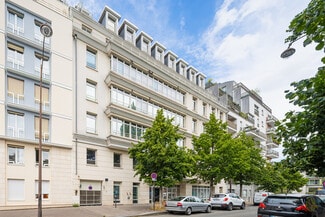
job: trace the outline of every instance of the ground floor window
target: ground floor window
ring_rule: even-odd
[[[138,203],[138,197],[139,187],[139,183],[133,183],[133,191],[132,195],[133,203]]]
[[[195,196],[196,196],[202,199],[209,199],[210,195],[210,190],[209,186],[192,186],[192,195]]]
[[[25,200],[25,193],[24,195],[25,189],[24,191],[25,185],[25,180],[15,179],[8,179],[8,187],[7,192],[8,190],[8,200],[13,200],[20,201]]]
[[[42,181],[42,199],[49,199],[49,195],[50,183],[49,181]],[[35,198],[38,199],[38,187],[39,183],[37,179],[35,182]]]

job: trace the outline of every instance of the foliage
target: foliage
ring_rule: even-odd
[[[242,196],[242,186],[245,184],[250,184],[256,181],[256,178],[260,175],[263,168],[266,162],[261,155],[261,150],[256,147],[256,143],[253,138],[246,135],[245,132],[241,132],[237,138],[232,139],[232,142],[226,143],[220,148],[220,153],[222,157],[223,162],[225,162],[225,166],[222,168],[223,174],[225,174],[226,179],[232,180],[240,184],[240,196]]]
[[[280,191],[281,187],[286,181],[281,175],[279,171],[278,172],[272,164],[273,163],[267,162],[262,172],[255,183],[255,184],[259,185],[258,190],[263,190],[276,193]]]
[[[325,67],[322,65],[314,77],[291,83],[293,90],[284,92],[289,102],[301,108],[301,111],[291,111],[287,112],[284,119],[281,123],[277,123],[277,135],[282,138],[285,156],[287,156],[287,161],[290,166],[313,175],[325,176],[325,150],[324,146],[325,142]],[[325,0],[311,0],[307,8],[296,16],[291,22],[288,31],[292,33],[285,41],[291,44],[301,38],[305,38],[303,43],[305,47],[313,42],[316,44],[315,50],[320,51],[324,50],[325,32]],[[321,63],[325,64],[325,58],[323,55]]]
[[[193,151],[194,159],[196,160],[195,173],[198,178],[210,184],[210,190],[211,194],[213,185],[218,183],[223,178],[221,169],[225,166],[225,162],[223,162],[219,151],[221,147],[231,141],[231,135],[227,131],[227,125],[219,120],[217,120],[214,113],[212,113],[208,122],[204,126],[204,132],[198,137],[193,136]]]
[[[151,127],[146,129],[143,138],[144,141],[139,142],[129,149],[130,158],[135,158],[136,162],[135,169],[135,175],[139,175],[140,180],[144,180],[145,183],[152,185],[163,187],[170,187],[181,181],[190,174],[193,162],[184,148],[177,146],[177,140],[184,138],[178,131],[178,126],[174,126],[172,123],[173,119],[164,118],[163,110],[159,110],[155,119]],[[157,173],[157,181],[153,182],[151,178],[151,173]]]
[[[307,183],[308,179],[304,177],[301,173],[292,168],[289,167],[286,161],[280,161],[282,162],[267,163],[257,183],[255,183],[259,185],[259,189],[265,190],[269,192],[280,193],[290,193],[294,191],[299,192],[301,187],[302,187]]]

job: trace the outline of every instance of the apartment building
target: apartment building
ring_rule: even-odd
[[[73,122],[73,81],[72,72],[73,66],[72,45],[72,23],[69,17],[69,8],[65,5],[58,1],[13,1],[0,1],[1,18],[0,23],[0,115],[0,207],[21,206],[36,206],[38,198],[38,164],[42,163],[42,197],[44,205],[50,205],[71,204],[72,192],[72,142],[73,136],[72,132]],[[53,27],[54,33],[52,37],[46,38],[43,45],[43,36],[40,31],[40,25],[45,23]],[[39,162],[39,140],[40,136],[42,141],[42,162]],[[40,117],[40,101],[42,106],[41,122],[42,126],[42,136],[39,131]],[[43,58],[42,85],[40,84],[41,61]],[[42,99],[40,95],[40,88],[42,88]]]
[[[234,81],[222,82],[224,83],[211,84],[207,89],[207,91],[218,97],[229,109],[227,116],[228,131],[233,134],[234,137],[243,131],[248,135],[253,137],[258,143],[258,147],[261,149],[261,153],[264,158],[269,161],[279,157],[279,153],[277,149],[280,143],[276,141],[274,137],[275,133],[275,122],[277,119],[272,114],[272,110],[263,101],[261,96],[255,91],[250,89],[242,83],[237,83]],[[243,198],[247,201],[252,202],[254,192],[257,186],[251,185],[243,187]],[[233,185],[234,189],[227,189],[231,191],[239,192],[239,186]]]
[[[12,206],[36,206],[38,198],[38,162],[39,138],[42,136],[42,192],[43,206],[70,205],[75,203],[82,205],[110,205],[116,202],[123,204],[148,203],[151,199],[151,188],[134,176],[133,159],[129,158],[127,150],[132,144],[139,141],[145,129],[150,127],[158,109],[163,109],[166,116],[174,118],[174,122],[179,125],[186,138],[178,142],[179,146],[186,146],[190,148],[192,135],[199,135],[203,130],[203,123],[207,121],[211,112],[225,122],[228,110],[216,97],[205,91],[205,75],[149,36],[126,19],[122,20],[118,13],[106,6],[98,23],[81,7],[70,7],[60,0],[7,0],[0,3],[1,18],[0,25],[0,75],[0,144],[0,174],[0,210]],[[190,184],[185,182],[163,191],[164,195],[187,194],[199,195],[207,198],[209,194],[209,186],[203,183]],[[39,26],[45,23],[53,28],[53,36],[43,39]],[[226,190],[225,183],[220,183],[214,187],[221,192]],[[43,61],[42,85],[40,85],[41,61]],[[42,135],[40,133],[40,116],[42,121]],[[39,108],[42,101],[42,116]],[[40,87],[43,94],[40,98]],[[160,193],[155,189],[155,194]]]

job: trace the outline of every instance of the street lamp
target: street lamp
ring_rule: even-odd
[[[38,166],[38,170],[39,175],[38,180],[38,217],[42,217],[42,168],[43,164],[42,159],[42,85],[43,87],[42,80],[43,66],[44,54],[44,50],[45,38],[47,37],[51,37],[53,33],[52,29],[49,25],[45,23],[40,26],[40,31],[43,36],[42,53],[41,59],[40,74],[40,82],[39,95],[40,99],[39,112],[39,137]]]
[[[286,50],[283,51],[280,56],[282,58],[287,58],[293,55],[295,52],[296,51],[295,48],[291,48],[291,45],[295,42],[306,36],[305,34],[303,35],[302,35],[299,37],[298,37],[291,42]]]

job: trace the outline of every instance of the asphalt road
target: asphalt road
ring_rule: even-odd
[[[231,211],[225,210],[215,209],[210,213],[192,213],[191,217],[219,217],[217,216],[224,217],[256,217],[257,215],[257,206],[256,206],[248,205],[245,210],[238,209],[234,208],[235,209]],[[146,216],[165,217],[170,217],[174,216],[177,217],[184,216],[184,214],[171,214],[165,213],[167,214],[153,215],[148,215]]]

